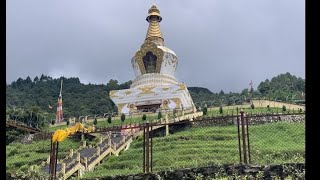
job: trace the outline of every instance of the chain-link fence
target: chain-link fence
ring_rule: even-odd
[[[71,136],[64,141],[58,143],[57,153],[52,156],[52,146],[50,138],[31,141],[27,143],[11,143],[6,147],[7,171],[19,177],[23,174],[32,178],[47,177],[51,174],[59,179],[91,178],[141,173],[146,172],[155,172],[188,168],[206,167],[216,165],[246,163],[259,165],[293,163],[303,163],[305,151],[304,141],[305,137],[304,114],[285,114],[251,115],[244,112],[242,116],[231,115],[220,117],[199,117],[192,115],[181,118],[172,118],[168,120],[161,120],[148,123],[125,125],[117,127],[97,128],[94,133],[84,134],[79,133]]]
[[[293,114],[290,115],[285,115],[279,116],[275,115],[271,116],[267,116],[247,117],[249,122],[249,131],[250,143],[251,159],[250,164],[271,164],[294,163],[305,163],[305,115]]]

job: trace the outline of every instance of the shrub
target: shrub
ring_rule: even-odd
[[[24,168],[21,171],[20,169],[15,172],[14,175],[16,179],[23,179],[21,180],[28,179],[35,179],[44,180],[49,179],[49,174],[42,171],[40,166],[34,165],[33,165],[28,168],[29,169]]]
[[[112,118],[110,114],[107,119],[107,121],[110,125],[111,123]]]
[[[93,124],[96,125],[97,125],[97,118],[95,116]]]
[[[70,122],[68,119],[66,123],[67,123],[67,126],[69,126]]]
[[[121,121],[124,122],[126,117],[125,118],[125,114],[123,112],[121,115]]]
[[[147,115],[143,114],[142,119],[144,122],[146,120],[146,116]]]
[[[206,105],[203,109],[203,115],[207,115],[207,108]]]
[[[161,119],[162,117],[161,111],[159,111],[158,114],[158,119]]]
[[[220,106],[219,111],[220,114],[223,114],[223,110],[222,106]]]
[[[282,107],[282,111],[286,111],[286,106],[284,104]]]
[[[255,108],[255,107],[253,103],[251,105],[252,110],[253,109]]]
[[[267,105],[267,110],[270,111],[270,107],[271,106]]]
[[[51,123],[53,125],[57,122],[54,120],[52,120]]]

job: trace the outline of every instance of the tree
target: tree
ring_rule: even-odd
[[[25,81],[26,81],[26,84],[31,84],[32,82],[31,78],[28,76],[27,77]]]
[[[220,114],[223,114],[223,109],[221,105],[219,109]]]
[[[162,118],[162,114],[160,110],[158,113],[158,119],[161,119]]]
[[[37,76],[34,78],[34,82],[38,82],[39,80],[38,76]]]
[[[110,125],[111,123],[112,118],[110,114],[107,119],[107,121]]]
[[[146,114],[143,114],[142,119],[144,122],[146,119]]]
[[[124,122],[126,117],[125,118],[125,114],[123,112],[121,115],[121,121]]]
[[[110,79],[106,86],[108,92],[109,91],[114,90],[118,90],[119,89],[119,85],[117,80],[115,80],[111,79],[111,81]]]
[[[94,117],[94,123],[93,121],[94,125],[97,125],[97,119],[98,118]]]
[[[248,88],[246,88],[242,90],[241,95],[248,95],[249,93]]]

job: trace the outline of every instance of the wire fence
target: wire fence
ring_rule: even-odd
[[[181,119],[177,118],[148,123],[124,125],[118,127],[98,128],[94,133],[86,134],[79,133],[58,144],[56,160],[49,157],[52,146],[50,139],[33,141],[26,144],[17,142],[6,145],[6,154],[7,160],[6,165],[7,173],[15,174],[17,178],[23,175],[35,179],[47,178],[53,174],[58,179],[76,179],[80,177],[84,179],[90,178],[134,174],[146,172],[156,172],[189,168],[206,167],[215,165],[234,164],[267,165],[271,164],[304,163],[305,159],[305,115],[299,112],[287,114],[268,114],[252,115],[248,113],[242,113],[221,117],[215,117],[207,116]],[[51,168],[53,161],[56,161],[54,172]]]

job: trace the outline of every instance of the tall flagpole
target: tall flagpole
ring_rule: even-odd
[[[61,95],[62,89],[63,80],[62,78],[61,83],[60,94],[58,95],[62,97],[62,93]]]

